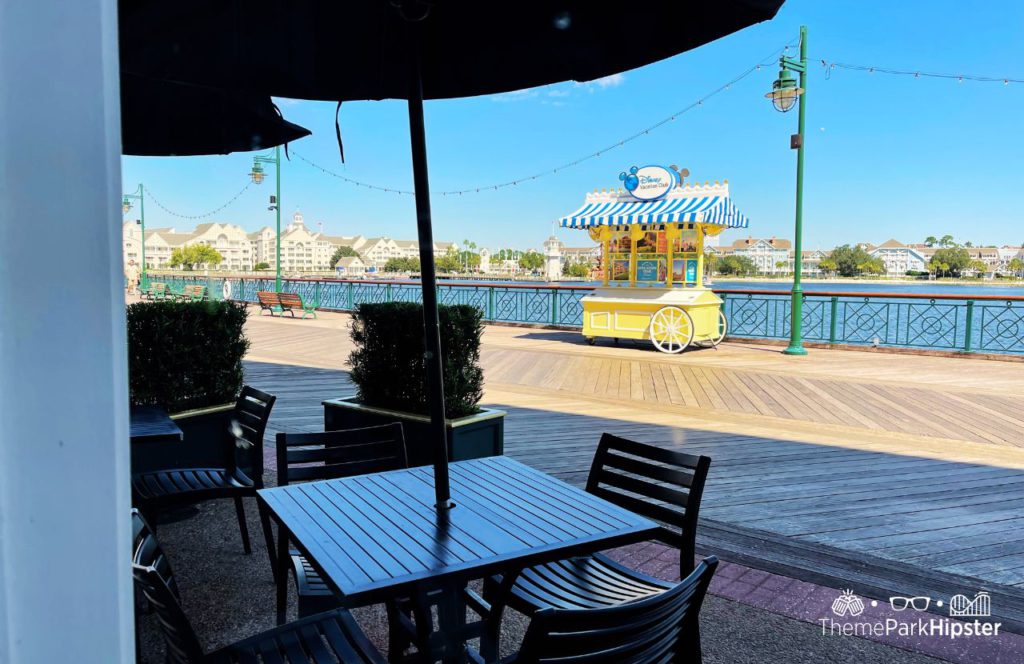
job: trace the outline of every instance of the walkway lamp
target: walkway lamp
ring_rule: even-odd
[[[145,251],[145,228],[144,205],[144,186],[140,183],[136,191],[131,194],[124,194],[122,200],[122,207],[124,215],[129,213],[133,206],[132,201],[138,200],[140,208],[141,240],[141,262],[140,285],[142,289],[148,288],[148,281]]]
[[[801,283],[802,273],[802,220],[805,122],[806,100],[807,48],[807,27],[801,25],[799,59],[790,58],[784,55],[780,59],[780,68],[778,78],[773,82],[772,90],[764,96],[770,100],[775,109],[783,113],[790,111],[794,106],[798,106],[798,133],[791,136],[790,147],[797,150],[797,172],[795,214],[795,230],[792,297],[791,306],[790,342],[784,353],[791,355],[806,355],[807,351],[802,344],[802,313],[803,295]],[[799,73],[799,81],[794,76],[794,72]]]
[[[281,204],[281,173],[280,146],[274,148],[274,157],[259,155],[255,156],[250,176],[253,183],[257,185],[261,184],[265,177],[263,164],[274,164],[276,171],[276,196],[271,197],[271,203],[268,209],[276,211],[276,263],[275,292],[281,292]]]

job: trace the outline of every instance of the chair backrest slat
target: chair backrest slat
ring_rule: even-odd
[[[239,439],[243,440],[251,446],[252,452],[254,481],[256,488],[264,487],[263,478],[264,459],[263,446],[263,440],[272,410],[276,401],[276,396],[264,392],[245,384],[236,402],[233,414],[233,423],[234,433]],[[230,455],[230,459],[234,459],[234,455]]]
[[[278,485],[283,486],[292,482],[336,478],[406,468],[407,460],[403,430],[400,422],[386,425],[335,431],[296,434],[288,433],[278,433],[276,438],[278,471]]]
[[[679,490],[624,474],[612,472],[603,467],[598,473],[598,485],[607,485],[646,497],[653,500],[657,500],[678,507],[686,508],[689,497],[688,492]]]
[[[680,578],[685,577],[693,568],[696,530],[703,490],[711,461],[710,457],[693,455],[627,439],[604,433],[595,454],[586,487],[587,491],[619,506],[664,524],[659,539],[680,549]]]
[[[133,511],[133,530],[137,533],[133,555],[133,574],[136,587],[145,598],[155,613],[167,648],[167,660],[173,664],[191,664],[203,658],[203,650],[195,632],[181,608],[176,583],[169,563],[152,530],[137,511]]]
[[[528,628],[516,664],[614,664],[620,662],[676,662],[697,661],[700,652],[698,620],[701,607],[718,560],[711,556],[701,562],[693,572],[673,588],[654,596],[608,608],[571,610],[543,609],[535,615]]]

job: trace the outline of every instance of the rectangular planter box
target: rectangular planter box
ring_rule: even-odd
[[[366,406],[358,402],[356,397],[323,401],[325,431],[355,428],[402,422],[410,467],[432,464],[431,448],[428,444],[430,418],[426,416]],[[449,461],[459,461],[503,454],[503,425],[505,412],[493,409],[482,409],[477,414],[446,421]]]
[[[170,415],[183,433],[182,441],[158,441],[133,443],[131,453],[132,473],[179,468],[226,467],[231,460],[226,455],[234,448],[223,441],[230,436],[230,424],[234,414],[234,402],[226,404],[176,413]],[[235,453],[240,469],[255,480],[252,473],[262,474],[262,468],[254,469],[258,453],[253,449],[236,449]]]

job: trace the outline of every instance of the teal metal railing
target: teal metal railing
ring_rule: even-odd
[[[848,292],[804,292],[803,313],[804,340],[832,344],[867,345],[973,352],[1024,354],[1024,297],[991,295],[891,294]],[[439,301],[444,304],[469,304],[480,308],[486,321],[533,324],[573,328],[582,327],[582,298],[594,290],[593,286],[565,286],[489,283],[443,283],[438,286]],[[788,339],[791,311],[788,291],[715,289],[723,301],[730,337],[761,339]],[[323,309],[348,311],[365,302],[420,301],[420,282],[413,281],[303,279],[285,279],[282,287]],[[212,298],[257,302],[256,292],[274,289],[274,279],[191,276],[159,277],[154,275],[150,281],[163,281],[178,290],[190,283],[205,283]]]

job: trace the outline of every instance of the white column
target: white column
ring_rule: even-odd
[[[0,282],[4,289],[0,328],[0,662],[27,664],[69,661],[108,664],[133,660],[127,419],[127,382],[121,240],[120,132],[116,0],[1,0],[0,5]]]

